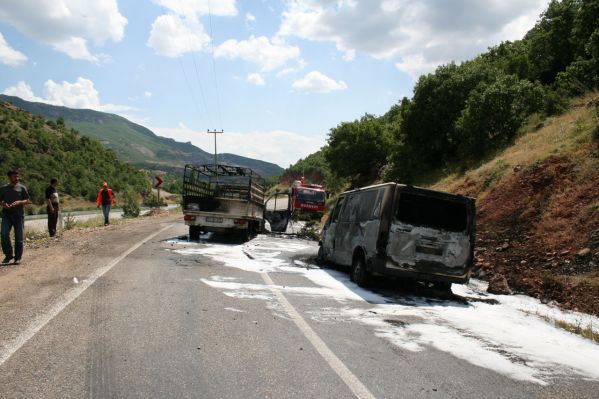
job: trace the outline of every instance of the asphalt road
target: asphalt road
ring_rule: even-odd
[[[190,243],[181,238],[187,231],[180,221],[166,220],[145,225],[117,253],[103,254],[102,261],[34,317],[23,324],[21,330],[10,336],[3,336],[0,348],[0,398],[438,398],[597,398],[599,379],[572,372],[546,370],[527,379],[494,370],[491,366],[455,356],[451,350],[440,350],[432,343],[418,350],[409,350],[390,339],[376,323],[366,323],[348,315],[355,311],[377,313],[384,306],[403,303],[393,288],[384,284],[370,292],[356,288],[336,270],[314,270],[309,261],[316,251],[314,244],[288,237],[259,237],[244,246],[206,237],[199,243]],[[408,314],[385,322],[388,327],[399,329],[419,318]],[[441,307],[469,307],[464,302],[432,300]]]

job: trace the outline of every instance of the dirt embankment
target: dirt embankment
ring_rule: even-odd
[[[583,104],[568,114],[552,120],[539,130],[531,132],[494,160],[448,185],[445,189],[477,198],[477,219],[476,275],[487,280],[502,274],[506,279],[510,290],[530,295],[545,301],[557,301],[562,307],[599,315],[599,144],[593,137],[593,132],[598,129],[594,108]]]

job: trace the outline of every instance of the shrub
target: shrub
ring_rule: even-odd
[[[301,237],[312,240],[317,241],[320,239],[320,235],[318,231],[318,227],[317,226],[316,221],[307,221],[298,234]]]
[[[166,205],[163,199],[159,200],[158,195],[153,192],[151,192],[145,195],[144,202],[143,201],[144,206],[153,207],[157,207],[164,206]]]
[[[133,218],[138,217],[140,213],[140,206],[139,201],[136,194],[131,190],[127,190],[124,192],[123,199],[124,199],[123,212],[124,217],[128,217]]]
[[[65,230],[69,230],[73,229],[76,225],[76,220],[75,216],[70,213],[66,213],[66,214],[63,219],[63,229]]]

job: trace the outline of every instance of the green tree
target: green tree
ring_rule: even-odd
[[[541,20],[527,34],[524,39],[529,47],[528,57],[531,67],[531,73],[529,77],[532,80],[539,80],[545,84],[553,83],[558,73],[565,70],[568,65],[574,60],[576,46],[573,40],[573,31],[578,13],[579,1],[575,0],[552,0],[547,9],[542,15]]]
[[[362,119],[352,122],[345,122],[332,129],[329,134],[328,146],[324,154],[326,160],[329,164],[333,173],[341,177],[347,177],[358,175],[376,176],[380,168],[386,163],[389,153],[390,137],[383,124],[371,115],[365,115]]]
[[[408,104],[404,103],[400,136],[395,138],[402,143],[401,147],[394,155],[394,162],[403,164],[402,169],[416,167],[410,163],[410,159],[417,160],[419,169],[425,168],[438,167],[445,164],[457,151],[460,144],[455,129],[455,122],[461,113],[471,92],[483,82],[492,82],[499,71],[482,58],[458,66],[453,63],[439,67],[435,73],[421,77],[415,87],[413,99]]]
[[[538,84],[519,79],[513,75],[499,77],[494,83],[481,83],[476,89],[471,92],[461,116],[456,121],[456,129],[459,136],[461,158],[477,159],[491,149],[500,147],[514,138],[520,126],[529,115],[540,110],[543,105],[544,95],[543,88]]]

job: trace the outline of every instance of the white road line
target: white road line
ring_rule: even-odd
[[[375,399],[374,395],[361,382],[330,349],[308,324],[294,307],[290,303],[279,289],[275,285],[270,276],[264,272],[260,273],[265,282],[294,322],[303,334],[334,371],[344,382],[358,399]]]
[[[61,296],[57,302],[53,305],[43,314],[34,319],[25,330],[21,332],[18,336],[5,343],[0,349],[0,366],[4,364],[10,357],[24,345],[48,323],[61,312],[99,278],[101,277],[126,257],[145,243],[166,230],[174,226],[174,223],[169,225],[150,235],[131,247],[105,266],[94,270],[94,272],[79,284],[66,292]]]

